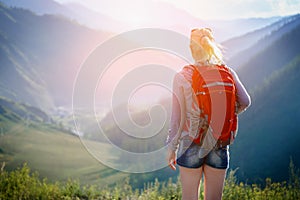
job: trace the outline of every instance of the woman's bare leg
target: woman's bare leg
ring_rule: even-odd
[[[204,199],[207,200],[220,200],[222,199],[222,195],[226,173],[226,169],[219,169],[213,168],[207,165],[205,165],[203,166],[204,174]]]
[[[180,176],[182,187],[182,200],[198,200],[199,185],[202,177],[202,166],[201,168],[193,169],[191,168],[179,167],[180,171]]]

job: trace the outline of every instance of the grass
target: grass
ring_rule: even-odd
[[[78,137],[62,132],[57,129],[53,129],[50,125],[33,124],[26,126],[22,121],[18,124],[10,123],[5,128],[4,134],[0,134],[0,164],[5,162],[5,167],[0,167],[0,199],[112,199],[137,199],[141,200],[156,199],[181,199],[181,189],[180,182],[174,182],[171,180],[166,182],[155,180],[155,182],[143,182],[144,187],[137,189],[130,182],[130,174],[119,172],[103,165],[93,158],[85,148]],[[223,195],[224,199],[300,199],[299,169],[296,169],[291,159],[290,168],[290,175],[289,179],[283,182],[274,182],[268,177],[263,185],[249,184],[237,181],[233,171],[229,173],[226,182]],[[90,143],[95,150],[105,152],[110,151],[108,144],[90,141]],[[203,187],[199,196],[203,197]]]
[[[60,199],[64,200],[68,199],[73,200],[87,199],[112,200],[129,200],[177,200],[181,199],[181,185],[179,180],[174,184],[170,178],[168,182],[159,182],[156,178],[155,182],[152,182],[145,184],[143,189],[139,190],[134,190],[127,179],[126,179],[112,187],[101,188],[94,185],[83,185],[79,182],[71,179],[64,183],[60,182],[50,183],[45,179],[41,180],[36,172],[33,172],[25,163],[22,167],[10,172],[6,171],[4,166],[1,167],[0,172],[0,199]],[[223,200],[238,200],[243,199],[248,200],[294,200],[300,198],[299,172],[291,161],[290,166],[290,176],[288,182],[273,182],[269,177],[265,181],[265,186],[261,186],[254,184],[249,185],[242,182],[238,183],[233,171],[231,171],[226,179],[223,195]],[[200,193],[200,199],[204,199],[203,186]]]
[[[102,186],[112,184],[128,176],[128,174],[122,173],[106,167],[89,154],[78,137],[54,130],[45,125],[38,125],[33,128],[32,126],[26,126],[23,124],[19,124],[6,129],[5,134],[0,136],[0,146],[2,153],[0,151],[0,162],[6,162],[6,170],[13,170],[21,166],[26,162],[33,171],[37,170],[41,177],[45,177],[52,181],[65,181],[70,178],[78,180],[83,183],[94,184]],[[97,142],[93,144],[93,148],[100,151],[104,151],[108,148],[106,144]]]

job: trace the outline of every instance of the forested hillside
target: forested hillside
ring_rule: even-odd
[[[300,36],[300,26],[298,25],[262,50],[256,52],[255,57],[250,57],[248,62],[241,66],[238,71],[241,78],[251,93],[252,100],[252,104],[248,111],[240,117],[241,124],[237,142],[232,147],[232,168],[239,168],[237,174],[245,180],[256,180],[270,177],[276,180],[284,180],[288,175],[285,170],[288,166],[289,159],[292,158],[297,166],[300,165],[299,160],[300,152],[297,143],[300,139],[299,129],[300,131],[300,103],[299,87],[300,71],[300,49],[297,42]],[[253,51],[257,50],[255,46],[251,50]],[[265,38],[265,42],[268,42],[268,38]],[[264,41],[260,41],[263,45]]]

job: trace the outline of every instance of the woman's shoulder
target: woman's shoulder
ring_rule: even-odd
[[[223,66],[227,69],[228,69],[228,70],[232,75],[236,77],[237,75],[236,71],[231,67],[227,65],[224,64]]]
[[[193,65],[187,65],[183,67],[177,74],[178,78],[184,81],[186,81],[191,82],[192,80],[193,75],[195,68]]]
[[[180,85],[186,85],[187,83],[191,83],[192,81],[192,77],[195,69],[194,68],[192,65],[187,65],[185,66],[179,71],[175,74],[174,79],[175,82]]]

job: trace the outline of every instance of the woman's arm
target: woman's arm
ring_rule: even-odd
[[[245,111],[251,104],[251,99],[247,91],[244,86],[241,82],[237,74],[234,70],[230,69],[233,75],[236,87],[237,93],[237,114],[239,114]]]
[[[182,78],[180,74],[176,74],[173,81],[173,86],[172,105],[172,109],[171,116],[169,133],[166,141],[168,145],[170,150],[176,151],[176,150],[178,146],[179,140],[181,136],[182,128],[185,120],[185,116],[184,114],[185,112],[183,88],[179,85],[181,77]]]

